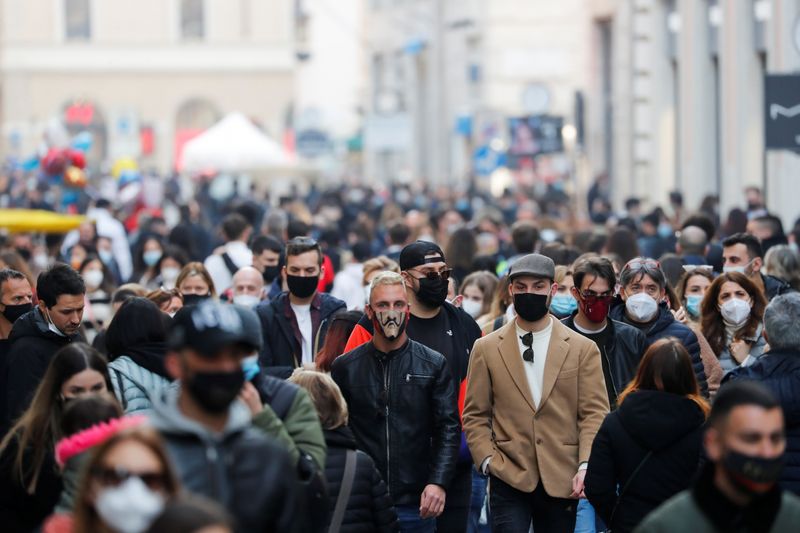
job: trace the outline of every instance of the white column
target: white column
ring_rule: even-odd
[[[754,26],[753,3],[741,1],[720,1],[723,12],[720,47],[721,95],[721,130],[722,188],[720,192],[720,212],[724,218],[730,208],[744,205],[743,188],[748,185],[763,186],[764,141],[763,136],[763,81],[759,60],[754,47]]]
[[[719,134],[716,122],[716,98],[712,57],[709,38],[708,3],[696,0],[679,0],[679,9],[681,20],[681,30],[679,44],[679,129],[680,159],[678,163],[679,185],[684,195],[685,205],[690,209],[695,209],[706,194],[715,193],[717,172],[716,149]]]

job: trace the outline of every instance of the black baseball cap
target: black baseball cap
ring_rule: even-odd
[[[210,300],[199,305],[184,307],[175,314],[169,337],[169,347],[174,350],[189,348],[204,356],[212,357],[228,346],[235,344],[241,344],[253,350],[261,350],[262,340],[260,321],[253,310],[239,305],[225,304]]]
[[[399,256],[399,262],[401,270],[404,271],[426,264],[438,262],[445,262],[444,254],[441,248],[433,242],[419,240],[404,247]]]

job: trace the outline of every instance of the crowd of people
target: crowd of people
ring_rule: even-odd
[[[695,212],[685,212],[680,194],[672,194],[670,208],[642,212],[642,200],[629,198],[622,213],[612,213],[604,178],[588,194],[589,221],[579,221],[568,197],[554,188],[536,196],[508,191],[498,199],[475,191],[348,187],[283,198],[273,204],[248,198],[214,199],[206,184],[185,204],[168,191],[162,208],[131,208],[103,198],[92,200],[80,228],[65,234],[8,234],[0,247],[0,520],[9,531],[146,533],[151,532],[529,532],[792,531],[800,521],[800,255],[800,221],[787,235],[779,218],[767,212],[758,189],[746,190],[747,205],[721,222],[712,197]]]

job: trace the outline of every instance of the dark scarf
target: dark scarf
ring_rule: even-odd
[[[703,513],[714,525],[717,530],[733,533],[766,533],[770,532],[780,510],[782,495],[781,489],[777,485],[767,493],[754,498],[747,507],[743,508],[731,501],[718,489],[714,483],[715,466],[710,462],[705,467],[692,491],[693,497]]]
[[[171,381],[174,380],[167,372],[164,366],[164,359],[167,349],[166,342],[149,342],[126,348],[124,355],[128,356],[138,365],[146,369]]]

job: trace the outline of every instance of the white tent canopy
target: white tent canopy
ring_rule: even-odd
[[[290,155],[276,142],[264,134],[247,118],[241,113],[235,112],[229,114],[216,124],[197,137],[187,142],[184,147],[182,160],[184,171],[195,171],[214,170],[222,172],[242,172],[264,170],[280,170],[291,169],[295,166]]]

